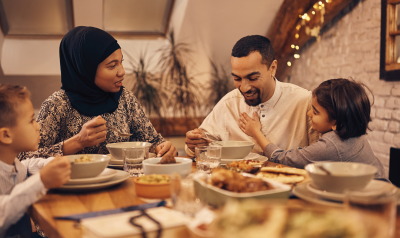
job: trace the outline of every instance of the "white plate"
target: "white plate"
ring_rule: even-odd
[[[110,169],[106,168],[101,174],[95,177],[89,178],[74,179],[70,179],[66,184],[67,185],[73,185],[86,184],[90,184],[104,182],[109,180],[114,176],[116,175],[117,171],[117,170]]]
[[[268,161],[268,158],[259,154],[250,152],[247,156],[242,159],[221,159],[221,164],[226,164],[230,163],[234,161],[247,160],[257,159],[261,161],[262,162],[266,161],[267,159]]]
[[[111,158],[110,162],[109,160],[109,165],[123,165],[123,160],[117,160],[112,157]],[[154,153],[149,153],[149,158],[157,157],[156,156],[156,154]]]
[[[335,201],[343,201],[345,196],[345,194],[341,193],[335,193],[322,190],[321,190],[311,183],[307,183],[307,189],[316,194],[326,199],[329,199]],[[382,181],[378,180],[370,180],[372,181],[363,189],[358,192],[365,193],[376,193],[383,190],[389,186],[392,187],[393,185],[387,182]]]
[[[108,181],[101,183],[90,184],[76,185],[65,185],[61,187],[56,189],[56,190],[63,191],[74,191],[74,192],[78,191],[83,192],[101,189],[109,187],[123,182],[129,178],[129,173],[128,173],[124,171],[117,171],[117,172],[114,177],[113,177]]]
[[[341,202],[337,202],[330,200],[326,200],[322,197],[321,196],[310,191],[307,187],[308,185],[311,181],[310,182],[299,184],[293,188],[292,193],[301,199],[305,200],[306,201],[318,204],[336,207],[343,207],[343,203]]]

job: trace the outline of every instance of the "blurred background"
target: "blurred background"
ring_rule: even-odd
[[[222,96],[234,88],[231,76],[230,57],[232,46],[242,37],[255,34],[267,36],[273,44],[278,62],[277,80],[293,83],[311,90],[327,79],[351,77],[366,84],[374,92],[373,119],[368,136],[371,145],[376,155],[388,169],[391,147],[400,147],[400,49],[400,0],[252,0],[40,0],[0,0],[0,21],[1,25],[0,42],[0,82],[27,86],[31,92],[35,111],[39,110],[42,102],[55,91],[60,89],[61,83],[58,47],[63,36],[72,28],[83,25],[101,28],[113,35],[122,47],[126,74],[124,85],[135,93],[155,127],[163,136],[172,141],[183,156],[184,136],[187,131],[198,127]]]

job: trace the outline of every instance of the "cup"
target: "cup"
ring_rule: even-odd
[[[200,172],[211,173],[213,169],[218,167],[220,165],[221,161],[221,154],[222,148],[221,146],[217,146],[211,145],[213,146],[205,146],[195,147],[196,164],[197,170],[198,171]]]
[[[193,179],[190,175],[185,178],[181,178],[180,174],[174,173],[170,175],[170,180],[171,198],[174,210],[178,211],[189,217],[194,217],[204,206],[200,199],[196,196],[194,187],[194,183]]]
[[[377,229],[373,232],[379,235],[373,237],[390,238],[394,237],[396,221],[397,199],[397,188],[389,183],[388,186],[384,186],[381,190],[369,192],[353,191],[346,190],[345,193],[344,203],[347,210],[356,214],[364,223],[364,227],[373,227]]]
[[[123,169],[125,171],[129,173],[130,177],[139,177],[144,174],[142,163],[145,157],[146,152],[146,148],[124,148],[122,152],[123,162],[124,162]]]

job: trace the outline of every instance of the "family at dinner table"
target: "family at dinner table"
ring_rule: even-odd
[[[28,208],[46,194],[47,190],[62,186],[70,179],[71,167],[70,160],[63,155],[82,154],[108,154],[107,143],[139,141],[152,143],[150,150],[159,157],[166,155],[178,156],[176,147],[156,131],[132,92],[123,87],[125,73],[122,62],[123,54],[117,41],[108,33],[98,28],[79,26],[68,32],[61,41],[59,51],[62,87],[44,101],[36,118],[28,89],[24,86],[0,84],[0,237],[31,237],[32,228],[29,216],[25,213]],[[185,152],[193,158],[195,147],[209,145],[203,138],[209,134],[223,141],[250,141],[256,143],[252,152],[268,157],[270,161],[298,168],[317,161],[332,161],[355,162],[370,164],[377,168],[376,179],[387,179],[383,166],[373,153],[366,136],[370,120],[371,102],[369,98],[372,94],[366,86],[351,79],[327,79],[311,92],[293,84],[281,82],[275,77],[278,65],[270,40],[260,34],[242,37],[233,47],[231,56],[232,78],[236,88],[222,98],[198,128],[188,131],[185,140]],[[120,136],[107,125],[132,135],[126,138]],[[35,225],[38,235],[45,237],[39,226]]]

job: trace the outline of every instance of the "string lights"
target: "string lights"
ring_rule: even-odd
[[[295,40],[298,41],[300,37],[300,33],[299,35],[300,29],[304,27],[305,33],[310,36],[316,37],[318,42],[319,40],[320,42],[320,31],[322,26],[324,22],[325,8],[325,3],[327,4],[332,2],[332,0],[323,0],[325,1],[319,0],[321,1],[316,2],[313,6],[309,11],[299,15],[299,18],[301,18],[301,22],[296,27]],[[316,25],[312,28],[306,24],[311,21],[312,17],[318,17],[319,15],[320,19],[320,20],[318,25]],[[300,51],[300,48],[297,44],[293,43],[292,45],[291,43],[291,48],[297,50],[295,51]],[[300,58],[300,54],[297,52],[292,56],[296,59]],[[288,67],[292,65],[290,59],[287,63]]]

